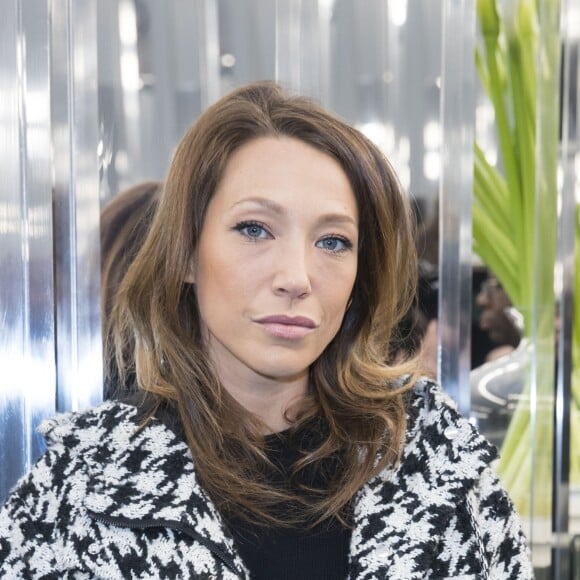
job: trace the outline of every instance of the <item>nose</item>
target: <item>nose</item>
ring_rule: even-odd
[[[282,296],[287,296],[293,299],[306,297],[312,292],[311,279],[309,270],[307,249],[300,245],[295,245],[290,248],[287,244],[281,251],[276,258],[275,270],[272,283],[272,289],[275,294]]]

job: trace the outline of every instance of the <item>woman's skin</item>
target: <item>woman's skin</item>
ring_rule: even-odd
[[[307,391],[308,370],[336,334],[344,317],[357,272],[358,212],[356,200],[346,174],[334,159],[297,139],[265,137],[250,141],[234,153],[208,207],[197,250],[187,281],[195,284],[207,344],[222,384],[236,400],[262,420],[268,431],[276,432],[289,427],[284,414]]]

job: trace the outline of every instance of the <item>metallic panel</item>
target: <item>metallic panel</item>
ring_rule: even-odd
[[[553,578],[570,578],[571,559],[569,530],[570,488],[570,440],[572,361],[572,322],[574,318],[574,289],[576,207],[575,192],[579,177],[575,169],[575,159],[579,152],[578,101],[578,45],[570,39],[569,19],[566,14],[570,8],[568,2],[563,0],[563,40],[562,125],[562,139],[560,163],[563,175],[562,185],[558,193],[558,214],[559,234],[555,271],[556,300],[559,305],[559,324],[557,340],[557,369],[555,394],[554,483],[553,528],[554,533]]]
[[[28,470],[43,449],[43,442],[34,430],[40,420],[54,414],[56,378],[54,354],[53,280],[52,265],[52,210],[50,136],[49,51],[48,4],[46,0],[14,0],[3,4],[3,12],[0,21],[0,93],[3,99],[0,114],[0,172],[2,183],[0,194],[0,365],[2,372],[0,384],[0,503],[21,474]]]
[[[131,0],[119,0],[117,13],[118,37],[114,46],[118,47],[119,51],[115,64],[119,69],[122,100],[122,121],[126,143],[126,171],[124,176],[129,185],[138,181],[143,166],[141,145],[142,139],[141,128],[142,118],[140,102],[140,82],[138,48],[138,26],[135,2]],[[111,141],[106,132],[100,137],[103,144]]]
[[[99,195],[99,171],[97,154],[98,134],[98,104],[97,93],[96,0],[52,0],[52,54],[51,62],[54,175],[55,273],[57,325],[57,407],[59,411],[78,410],[102,401],[102,358],[100,312]]]
[[[551,565],[553,498],[554,407],[555,333],[554,269],[557,243],[557,173],[558,167],[560,71],[560,20],[559,1],[538,3],[539,32],[536,69],[544,73],[537,76],[535,208],[534,241],[534,278],[532,300],[531,334],[533,349],[531,364],[530,403],[531,458],[532,466],[530,486],[531,524],[529,536],[534,564],[538,566]]]
[[[439,260],[440,268],[439,309],[439,379],[447,391],[456,401],[462,414],[468,415],[470,410],[470,355],[472,259],[471,255],[472,233],[471,222],[473,179],[474,99],[474,66],[475,14],[474,3],[467,0],[445,0],[443,10],[443,50],[441,98],[442,148],[442,165],[440,185],[440,232],[441,240]]]
[[[326,21],[331,8],[328,4],[320,6],[318,0],[276,0],[276,43],[275,80],[285,86],[313,97],[320,97],[320,85],[322,80],[320,67],[321,61],[321,41],[330,42],[329,33],[319,37],[320,28],[319,21],[321,8],[327,12]]]
[[[214,102],[219,99],[221,95],[220,84],[220,55],[219,32],[218,7],[217,0],[202,0],[200,8],[201,8],[200,28],[198,30],[200,40],[200,50],[201,58],[200,62],[201,84],[201,107],[203,111]]]
[[[303,0],[276,0],[276,46],[275,81],[297,90],[301,88],[301,64],[299,55],[301,54],[301,18],[300,18]]]

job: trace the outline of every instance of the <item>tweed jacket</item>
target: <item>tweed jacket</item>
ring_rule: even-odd
[[[49,448],[30,473],[21,480],[0,512],[0,579],[42,579],[71,578],[143,579],[178,578],[238,580],[250,577],[217,510],[196,479],[195,464],[185,443],[158,419],[139,431],[136,407],[118,402],[107,402],[90,411],[58,416],[40,426]],[[370,480],[357,494],[349,557],[349,580],[378,579],[525,579],[533,577],[523,533],[511,503],[488,464],[495,458],[495,450],[458,412],[438,387],[426,380],[416,384],[409,404],[407,437],[401,462]]]

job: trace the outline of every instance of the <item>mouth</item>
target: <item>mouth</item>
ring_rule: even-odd
[[[262,326],[267,333],[275,337],[291,340],[295,340],[303,338],[315,329],[317,325],[313,320],[307,317],[299,316],[274,315],[262,318],[255,321]]]

